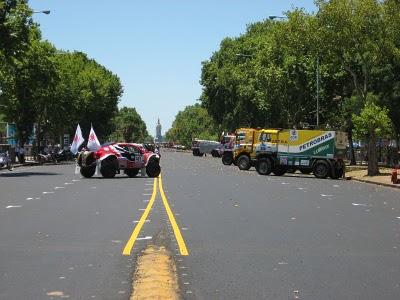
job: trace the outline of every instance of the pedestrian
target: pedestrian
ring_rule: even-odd
[[[15,160],[17,160],[17,158],[19,163],[20,161],[19,160],[19,155],[20,149],[18,145],[19,144],[16,144],[15,151]]]
[[[26,163],[25,162],[25,151],[24,146],[21,146],[19,150],[19,162],[22,164]]]

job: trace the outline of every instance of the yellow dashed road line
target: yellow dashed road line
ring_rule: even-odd
[[[124,249],[123,250],[123,255],[130,255],[134,244],[146,220],[148,216],[155,201],[157,193],[157,178],[154,178],[153,192],[150,200],[144,212],[135,228]]]
[[[151,198],[144,212],[135,228],[124,249],[123,250],[123,255],[130,255],[135,242],[152,208],[156,198],[157,192],[157,182],[159,188],[160,194],[170,222],[172,226],[174,234],[178,244],[181,255],[185,256],[189,255],[186,245],[180,230],[173,213],[170,207],[166,196],[163,187],[162,178],[160,174],[159,179],[155,178],[154,180],[153,191]]]
[[[164,192],[161,174],[159,177],[159,188],[161,196],[162,199],[171,224],[172,225],[175,236],[178,243],[181,255],[185,256],[189,255],[186,245],[176,221],[168,202]]]

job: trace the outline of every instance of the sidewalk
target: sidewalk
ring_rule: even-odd
[[[367,176],[367,169],[365,168],[351,168],[354,166],[348,168],[351,170],[347,171],[346,172],[346,177],[351,177],[352,180],[374,184],[400,189],[400,184],[393,184],[391,181],[391,175],[392,169],[388,168],[379,168],[380,172],[380,174],[376,176]],[[400,179],[400,170],[398,170],[398,176]]]

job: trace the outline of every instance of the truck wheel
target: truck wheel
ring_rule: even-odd
[[[158,177],[161,172],[161,168],[159,164],[156,162],[149,162],[149,163],[146,167],[146,174],[149,176],[147,177],[155,178],[153,177]]]
[[[300,169],[300,172],[303,174],[307,175],[312,173],[312,169]]]
[[[315,177],[322,179],[326,178],[329,174],[329,165],[324,161],[317,161],[314,166],[313,171]]]
[[[237,162],[237,166],[238,166],[240,170],[249,170],[251,168],[251,164],[250,159],[247,155],[242,155],[238,157]]]
[[[211,153],[212,157],[220,157],[219,153],[217,152],[219,151],[214,150],[213,149]]]
[[[286,168],[283,166],[277,166],[273,171],[274,175],[279,176],[281,176],[285,174],[286,172]]]
[[[141,169],[126,169],[125,172],[126,176],[127,174],[129,178],[133,178],[136,177],[140,170]]]
[[[344,172],[344,163],[342,162],[336,162],[335,165],[335,167],[332,173],[330,177],[333,179],[338,179],[342,177]]]
[[[222,159],[222,163],[225,165],[231,165],[233,162],[233,158],[231,154],[223,154]]]
[[[103,177],[106,178],[112,178],[116,176],[117,170],[118,162],[116,158],[108,158],[102,161],[100,171]]]
[[[83,177],[87,178],[91,178],[95,174],[96,168],[95,166],[88,166],[84,167],[81,167],[80,169],[80,173]]]
[[[257,172],[261,175],[268,175],[271,173],[272,169],[272,164],[270,159],[268,158],[261,158],[260,160],[259,158],[256,168]]]
[[[193,152],[193,156],[199,156],[199,150],[198,149],[194,149]]]

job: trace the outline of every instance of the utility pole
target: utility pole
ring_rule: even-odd
[[[317,111],[316,110],[317,117],[317,128],[319,128],[319,57],[317,57],[317,62],[316,79],[316,89]]]

